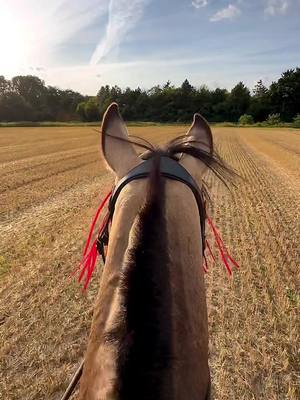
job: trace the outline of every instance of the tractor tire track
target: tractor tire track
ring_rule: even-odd
[[[54,176],[58,176],[67,172],[73,171],[82,167],[96,163],[98,159],[97,155],[88,161],[78,163],[77,160],[83,158],[81,155],[76,157],[72,157],[67,161],[75,161],[75,165],[71,165],[67,168],[63,163],[62,167],[56,164],[55,167],[57,168],[51,168],[51,172],[45,173],[45,171],[42,171],[42,176],[34,178],[30,176],[28,180],[24,179],[20,183],[11,182],[7,182],[6,185],[4,183],[4,189],[0,190],[0,194],[8,192],[13,191],[20,188],[24,188],[38,182],[45,180]],[[91,152],[91,154],[95,154],[95,152]]]
[[[94,146],[89,146],[82,148],[73,150],[57,152],[47,155],[37,156],[32,158],[22,159],[18,161],[13,161],[1,164],[0,165],[1,174],[1,178],[2,178],[22,172],[33,170],[51,164],[62,162],[67,160],[71,160],[82,157],[86,155],[96,154],[97,152],[94,148]]]

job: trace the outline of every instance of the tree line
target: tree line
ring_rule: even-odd
[[[108,105],[114,101],[118,103],[125,119],[131,121],[173,122],[186,122],[190,120],[193,113],[199,112],[211,122],[243,122],[248,123],[264,121],[268,119],[275,121],[292,122],[300,113],[300,68],[284,71],[280,78],[267,88],[260,79],[255,86],[252,92],[245,86],[243,82],[239,82],[231,91],[222,88],[210,89],[204,85],[197,88],[191,85],[187,79],[178,88],[169,81],[162,86],[158,85],[148,90],[127,88],[122,90],[119,86],[102,86],[95,97],[85,96],[71,90],[61,90],[55,87],[47,86],[40,78],[33,76],[17,76],[8,81],[0,75],[0,121],[69,121],[79,119],[83,121],[97,121],[101,119]]]
[[[50,86],[45,86],[44,81],[37,77],[29,75],[30,76],[18,76],[14,77],[10,80],[6,80],[4,76],[0,76],[0,121],[4,122],[9,121],[65,121],[78,120],[77,107],[79,103],[89,98],[71,90],[61,90],[56,87]]]

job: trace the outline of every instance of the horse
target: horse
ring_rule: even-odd
[[[163,147],[143,146],[148,150],[140,157],[135,149],[137,142],[131,139],[116,103],[111,103],[103,117],[101,133],[101,151],[108,168],[113,172],[118,193],[115,197],[105,264],[96,301],[79,390],[79,400],[151,400],[202,400],[210,398],[210,373],[208,359],[208,321],[203,269],[205,240],[206,194],[203,176],[207,170],[211,170],[221,179],[226,174],[227,168],[214,150],[212,132],[206,120],[199,114],[194,115],[193,123],[186,134],[173,140]],[[146,173],[137,176],[142,168],[147,169]]]

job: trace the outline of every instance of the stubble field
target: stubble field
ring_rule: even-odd
[[[97,133],[93,128],[67,127],[61,128],[0,128],[0,202],[1,206],[0,245],[0,398],[10,400],[58,399],[83,356],[92,315],[93,300],[96,294],[100,268],[94,277],[88,293],[84,296],[75,282],[67,279],[80,258],[91,219],[100,201],[112,184],[112,178],[100,160]],[[243,399],[294,400],[299,399],[299,313],[300,173],[300,131],[288,129],[214,128],[214,137],[219,153],[244,179],[236,182],[230,193],[209,174],[207,178],[213,203],[211,213],[233,255],[242,266],[229,280],[224,268],[217,263],[211,267],[206,277],[210,340],[210,360],[215,400]],[[142,136],[154,142],[162,142],[185,132],[186,127],[131,127],[130,133]]]

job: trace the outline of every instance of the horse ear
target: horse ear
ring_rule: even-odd
[[[101,133],[101,147],[104,158],[108,165],[114,172],[117,178],[120,179],[126,175],[129,171],[141,162],[132,144],[128,140],[128,134],[126,126],[120,114],[118,105],[116,103],[112,103],[105,112],[102,122]]]
[[[211,130],[209,125],[205,118],[200,115],[199,113],[195,114],[194,115],[193,123],[187,133],[187,136],[191,136],[191,140],[196,140],[197,142],[195,145],[200,148],[210,153],[214,152],[213,151],[213,139]]]
[[[186,135],[190,138],[191,141],[197,141],[192,145],[211,154],[213,153],[213,139],[211,130],[209,125],[205,118],[198,114],[194,114],[193,122]],[[193,176],[197,179],[201,178],[207,167],[201,162],[190,156],[184,153],[181,158],[180,162],[189,172]]]

